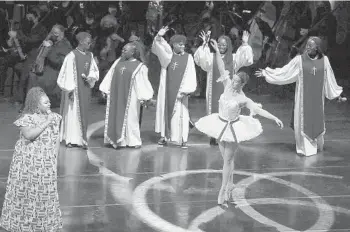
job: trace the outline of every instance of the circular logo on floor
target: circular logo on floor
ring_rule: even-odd
[[[317,194],[312,192],[305,188],[290,181],[287,181],[278,177],[297,175],[341,179],[342,177],[338,176],[306,172],[277,172],[260,174],[242,171],[235,171],[234,175],[241,175],[246,177],[235,184],[235,188],[232,192],[233,203],[235,203],[237,210],[240,210],[253,219],[269,227],[274,227],[279,231],[296,231],[296,230],[273,220],[254,209],[252,205],[291,205],[317,208],[318,212],[318,217],[313,225],[305,230],[310,231],[326,231],[330,229],[335,220],[334,217],[334,211],[340,212],[350,215],[350,210],[341,207],[331,206]],[[174,224],[164,219],[149,208],[149,204],[146,197],[149,190],[159,189],[176,195],[176,185],[180,177],[198,174],[220,174],[222,170],[203,169],[205,170],[189,170],[174,172],[151,178],[137,186],[133,195],[133,207],[142,221],[157,230],[167,232],[175,232],[203,231],[200,227],[204,224],[210,222],[227,211],[224,208],[217,206],[202,212],[190,222],[188,227],[184,228]],[[249,199],[246,198],[248,186],[251,192],[255,190],[253,184],[261,180],[268,180],[298,192],[307,197],[283,198],[268,197]],[[158,195],[158,199],[162,195]]]

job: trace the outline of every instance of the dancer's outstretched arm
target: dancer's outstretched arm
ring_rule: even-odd
[[[225,72],[225,66],[220,53],[217,42],[213,39],[212,40],[211,38],[210,43],[214,49],[215,51],[215,56],[217,61],[218,67],[220,74],[220,76],[224,76]]]
[[[276,123],[282,130],[283,126],[283,122],[280,119],[275,116],[257,105],[257,103],[253,102],[251,99],[247,98],[246,106],[251,110],[255,111],[253,112],[261,116],[276,122]]]
[[[216,81],[218,82],[222,82],[225,88],[227,85],[227,84],[231,83],[231,81],[229,77],[229,71],[227,70],[225,70],[225,66],[220,53],[219,50],[217,42],[213,39],[211,39],[210,42],[213,47],[215,51],[215,57],[217,61],[218,67],[218,69],[220,73],[220,78]]]

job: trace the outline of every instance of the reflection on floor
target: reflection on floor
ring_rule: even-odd
[[[92,103],[89,132],[89,151],[61,146],[59,158],[59,184],[60,200],[64,217],[64,232],[92,231],[125,232],[144,232],[157,231],[172,232],[191,231],[226,232],[319,231],[350,231],[350,179],[349,134],[350,122],[347,116],[350,111],[348,104],[326,103],[327,132],[325,150],[316,156],[306,158],[295,155],[293,131],[288,127],[292,108],[292,102],[267,96],[251,96],[263,104],[263,107],[282,119],[287,127],[281,130],[271,122],[262,118],[264,133],[256,139],[242,145],[235,159],[237,171],[235,177],[237,187],[233,194],[237,205],[231,205],[227,210],[217,206],[216,201],[221,179],[220,172],[222,161],[218,148],[209,146],[209,139],[195,130],[191,131],[188,150],[173,146],[161,147],[156,144],[158,137],[153,131],[155,109],[151,108],[144,111],[142,129],[143,147],[139,149],[112,149],[103,145],[103,132],[104,106]],[[0,103],[1,132],[0,143],[0,205],[2,205],[8,172],[14,144],[19,132],[11,124],[16,115],[17,109],[7,103]],[[204,99],[191,99],[190,106],[191,116],[195,120],[204,115]]]

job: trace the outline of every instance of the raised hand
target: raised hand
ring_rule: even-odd
[[[249,39],[250,33],[248,31],[244,31],[242,36],[242,40],[244,44],[247,44]]]
[[[258,77],[264,77],[263,73],[263,69],[259,69],[259,70],[255,72],[255,75]]]
[[[199,36],[203,41],[204,44],[207,40],[207,36],[205,32],[203,31],[201,31]]]
[[[163,26],[159,31],[157,35],[161,37],[163,37],[165,34],[169,29],[169,27],[167,26]]]

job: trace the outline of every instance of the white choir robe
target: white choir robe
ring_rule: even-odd
[[[200,46],[197,50],[194,55],[194,59],[195,63],[203,69],[207,73],[206,96],[206,100],[207,114],[211,114],[211,102],[209,96],[213,82],[213,56],[214,54],[210,52],[209,46]],[[240,68],[252,65],[254,56],[253,51],[250,45],[241,45],[233,55],[234,73],[236,73]]]
[[[76,100],[78,97],[77,93],[80,89],[77,89],[77,78],[75,56],[73,52],[70,52],[65,58],[60,70],[57,81],[58,86],[62,89],[61,109],[62,119],[60,134],[60,141],[65,140],[66,144],[75,144],[80,146],[84,145],[82,130],[80,124],[80,120],[78,112],[78,103]],[[89,73],[87,77],[92,79],[89,83],[91,89],[99,79],[99,72],[98,67],[92,54],[92,58]],[[73,91],[74,99],[73,101],[69,100],[68,94]]]
[[[296,150],[298,154],[302,154],[306,156],[309,156],[317,154],[317,146],[323,147],[324,139],[324,133],[320,136],[314,141],[309,140],[302,132],[302,128],[301,128],[303,117],[302,113],[303,95],[303,89],[302,82],[300,81],[303,76],[303,72],[302,59],[300,55],[298,55],[286,65],[284,67],[275,69],[267,68],[263,70],[263,74],[265,77],[267,82],[272,84],[283,85],[290,84],[296,82],[295,100],[294,113],[294,129],[296,144]],[[327,56],[324,56],[324,67],[325,71],[324,76],[323,104],[324,104],[324,96],[330,100],[334,99],[340,96],[343,90],[337,83],[332,69],[329,60]]]
[[[125,126],[125,132],[122,136],[122,138],[118,140],[118,144],[113,144],[114,147],[120,146],[123,147],[128,146],[132,147],[137,146],[141,146],[142,142],[140,134],[139,117],[140,105],[140,101],[144,101],[152,99],[154,92],[151,84],[148,78],[148,69],[143,63],[140,69],[136,69],[132,76],[134,80],[131,80],[131,86],[130,104],[129,104],[127,120]],[[110,95],[111,84],[115,68],[118,63],[120,59],[116,60],[107,73],[99,87],[100,91],[101,91],[107,95],[107,99]],[[106,108],[106,116],[105,125],[108,123],[107,112],[109,112],[109,99],[108,98]],[[106,139],[104,135],[104,143],[108,144],[111,142]],[[105,135],[107,132],[107,128],[105,128]]]
[[[170,63],[172,59],[173,53],[171,48],[169,44],[161,37],[159,42],[156,37],[154,40],[152,47],[152,51],[158,58],[160,62],[161,66],[160,81],[157,100],[155,131],[157,133],[161,133],[161,137],[166,138],[165,129],[165,96],[167,72],[167,68]],[[188,138],[190,118],[188,108],[188,97],[184,97],[182,101],[177,99],[174,106],[174,113],[171,120],[170,124],[171,138],[167,138],[174,142],[180,144],[183,142],[187,142]],[[188,60],[186,70],[179,89],[179,93],[189,94],[194,92],[197,87],[195,64],[193,58],[191,54],[188,54]]]

